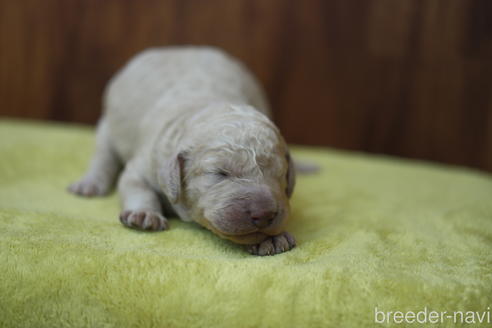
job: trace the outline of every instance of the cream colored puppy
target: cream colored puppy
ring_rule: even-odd
[[[294,188],[295,172],[285,143],[278,130],[268,117],[269,111],[261,88],[243,65],[217,49],[201,47],[173,47],[151,49],[143,52],[130,61],[109,83],[104,98],[104,114],[98,125],[96,150],[88,171],[82,179],[68,187],[71,192],[84,196],[104,195],[110,191],[122,167],[124,168],[117,182],[123,208],[119,220],[127,227],[146,230],[163,230],[168,228],[167,216],[177,214],[183,221],[195,221],[222,237],[247,246],[252,254],[271,255],[289,250],[295,246],[294,238],[283,230],[289,215],[289,200]]]

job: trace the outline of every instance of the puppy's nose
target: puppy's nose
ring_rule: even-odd
[[[275,218],[277,214],[277,212],[273,211],[257,211],[253,213],[252,214],[251,218],[252,220],[254,225],[259,228],[264,228],[268,226],[272,223]]]

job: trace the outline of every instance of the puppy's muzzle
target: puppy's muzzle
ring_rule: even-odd
[[[216,229],[225,234],[230,235],[242,235],[264,230],[268,230],[277,225],[282,219],[282,212],[279,208],[278,202],[268,187],[262,186],[257,186],[253,187],[245,187],[237,196],[230,199],[229,204],[218,216],[212,223]]]

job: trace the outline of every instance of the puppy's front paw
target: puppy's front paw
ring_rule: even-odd
[[[86,197],[101,196],[105,195],[109,192],[110,186],[103,181],[90,177],[85,177],[78,181],[72,184],[67,188],[71,193]]]
[[[279,254],[290,250],[296,246],[296,242],[293,236],[286,232],[270,237],[258,244],[248,246],[248,252],[254,255],[258,255],[262,256]]]
[[[168,229],[168,222],[166,218],[160,214],[156,212],[143,210],[125,210],[120,215],[120,222],[124,225],[130,228],[138,229],[142,230],[157,231],[164,230]]]

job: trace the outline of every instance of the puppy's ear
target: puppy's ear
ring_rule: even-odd
[[[292,196],[294,189],[296,177],[296,172],[294,164],[292,158],[288,152],[286,155],[286,159],[288,163],[288,168],[286,176],[287,181],[286,194],[289,198]]]
[[[181,152],[171,158],[162,167],[160,172],[161,186],[163,189],[166,196],[171,203],[175,203],[178,202],[181,193],[182,181],[184,177],[185,156],[185,152]]]

